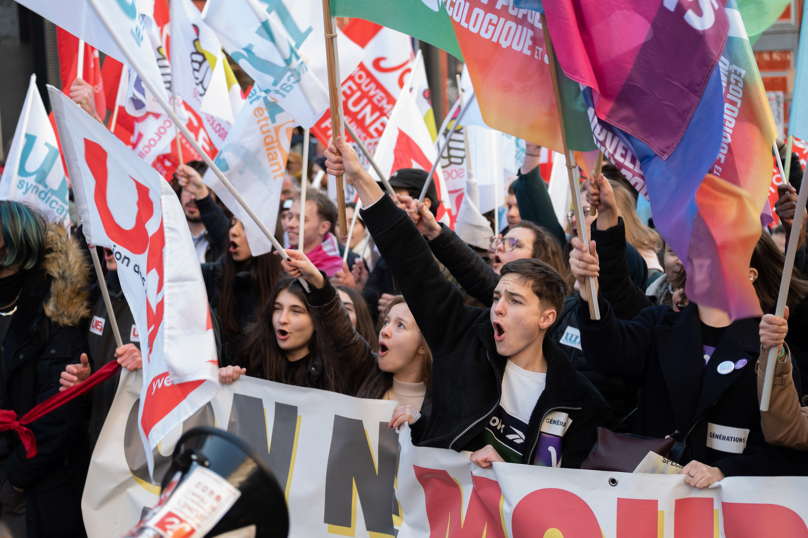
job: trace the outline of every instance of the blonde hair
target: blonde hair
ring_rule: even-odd
[[[636,202],[632,194],[622,185],[618,182],[613,180],[608,180],[614,191],[618,215],[623,218],[626,234],[626,241],[636,248],[639,251],[647,251],[658,252],[663,246],[663,241],[659,234],[654,230],[643,224],[639,219],[636,212]]]

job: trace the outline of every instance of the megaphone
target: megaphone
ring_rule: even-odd
[[[268,466],[244,441],[232,434],[216,428],[206,426],[192,429],[183,435],[177,443],[172,462],[162,481],[162,492],[158,502],[125,537],[129,538],[286,538],[289,530],[289,519],[284,492]]]

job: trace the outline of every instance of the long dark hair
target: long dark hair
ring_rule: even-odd
[[[356,332],[368,343],[372,350],[376,351],[378,347],[378,333],[375,328],[370,314],[368,306],[362,295],[354,289],[347,286],[338,286],[337,289],[347,294],[351,299],[354,305],[356,321]]]
[[[265,303],[273,288],[283,272],[279,256],[269,253],[263,255],[252,257],[242,262],[235,262],[229,249],[224,255],[224,268],[220,285],[217,309],[222,322],[222,327],[225,334],[230,335],[238,334],[242,330],[241,321],[241,315],[257,314],[260,307]],[[250,289],[254,307],[254,313],[239,313],[235,289],[235,281],[237,273],[246,270],[250,270]],[[231,221],[231,228],[236,222]]]
[[[316,329],[309,342],[309,357],[304,367],[298,368],[294,378],[288,378],[289,362],[284,352],[278,345],[273,322],[274,306],[278,296],[283,291],[287,291],[298,298],[308,313],[308,305],[305,292],[295,278],[288,277],[280,280],[275,286],[268,300],[257,309],[257,320],[248,327],[245,340],[239,356],[244,363],[239,366],[247,368],[249,375],[277,382],[306,387],[310,387],[308,376],[308,366],[315,357],[321,356]],[[333,369],[323,360],[323,374],[326,378],[325,386],[330,390],[339,392]]]

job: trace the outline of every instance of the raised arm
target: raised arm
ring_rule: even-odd
[[[499,281],[499,277],[493,269],[451,229],[445,226],[440,226],[441,231],[434,240],[428,240],[428,245],[435,256],[451,273],[465,291],[472,297],[488,307],[492,304],[493,293]]]
[[[428,344],[436,357],[447,354],[454,349],[466,334],[473,322],[483,311],[465,306],[462,292],[443,275],[428,246],[411,219],[403,210],[398,208],[390,197],[385,195],[361,165],[355,152],[340,137],[337,141],[342,156],[336,156],[336,149],[332,143],[326,153],[328,173],[332,175],[344,174],[348,182],[356,188],[363,204],[362,216],[378,248],[389,268]],[[417,214],[430,211],[422,204],[417,209],[413,206],[409,211],[417,219]]]
[[[295,250],[287,250],[290,259],[281,263],[288,274],[297,277],[301,276],[310,284],[310,291],[306,296],[311,316],[317,332],[321,350],[326,360],[335,370],[349,393],[354,394],[365,378],[369,370],[375,362],[375,357],[368,343],[355,331],[348,314],[336,290],[324,273],[316,269],[310,260],[302,252]]]
[[[558,222],[547,187],[540,174],[539,167],[539,153],[542,147],[526,142],[526,154],[524,162],[513,185],[514,193],[516,197],[520,215],[523,220],[530,221],[537,225],[545,228],[553,234],[562,246],[568,242],[562,225]]]

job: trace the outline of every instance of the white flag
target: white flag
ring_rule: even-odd
[[[429,172],[437,156],[437,150],[434,145],[431,136],[412,94],[403,92],[399,97],[384,132],[380,138],[374,158],[383,173],[389,176],[398,169],[407,168],[417,168]],[[454,217],[449,200],[449,195],[439,164],[433,176],[439,200],[437,211],[437,220],[443,222],[454,229]],[[380,180],[372,168],[369,173],[378,181]]]
[[[139,411],[139,427],[149,460],[153,449],[169,432],[211,400],[219,390],[217,360],[208,304],[200,267],[190,260],[196,260],[192,239],[178,198],[165,180],[99,123],[84,112],[61,92],[49,86],[49,93],[74,188],[74,192],[88,242],[112,249],[118,264],[118,273],[123,290],[141,336],[144,382]]]
[[[112,33],[119,37],[141,71],[167,100],[162,77],[155,59],[147,29],[147,20],[134,1],[93,0],[92,4],[89,0],[17,0],[17,2],[69,32],[107,55],[134,68],[115,40]],[[103,23],[93,4],[99,9],[110,25],[109,30]]]
[[[59,151],[56,137],[35,82],[36,77],[32,74],[23,108],[6,161],[0,184],[0,200],[8,200],[25,203],[39,209],[50,221],[69,226],[68,194],[68,186]]]
[[[201,116],[206,126],[216,124],[208,116],[216,117],[222,125],[220,129],[210,129],[209,134],[214,145],[217,149],[221,148],[234,120],[234,115],[224,70],[225,59],[221,51],[222,46],[214,31],[204,22],[198,9],[188,0],[173,0],[170,5],[172,83],[174,94],[178,96]]]
[[[295,117],[298,124],[306,128],[313,126],[329,106],[326,51],[321,4],[314,0],[276,0],[268,4],[255,0],[208,0],[202,18],[218,35],[228,53],[263,90],[266,95]],[[341,36],[338,40],[340,82],[352,72],[362,58],[362,48]]]
[[[280,203],[280,195],[295,121],[256,86],[252,89],[215,161],[216,166],[222,171],[270,231],[274,232]],[[202,179],[243,224],[250,249],[254,257],[272,251],[272,244],[242,207],[222,184],[210,168]]]

